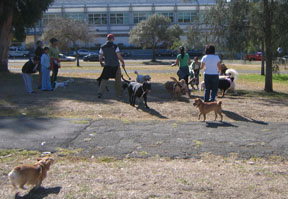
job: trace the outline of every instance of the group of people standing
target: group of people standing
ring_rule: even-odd
[[[23,77],[27,93],[32,94],[37,92],[33,91],[32,84],[32,74],[37,72],[38,70],[39,72],[39,77],[38,88],[42,90],[43,91],[52,91],[55,87],[55,81],[57,80],[58,70],[60,67],[60,62],[58,56],[59,56],[58,41],[56,38],[52,38],[51,40],[50,38],[50,47],[44,47],[43,49],[43,45],[42,41],[37,41],[37,47],[35,51],[35,56],[32,58],[27,62],[26,62],[22,68],[22,77]],[[50,78],[50,71],[52,71],[52,75]]]
[[[189,71],[189,65],[191,64],[191,60],[189,54],[185,52],[185,48],[182,46],[179,47],[179,53],[176,60],[176,63],[172,64],[172,66],[178,65],[179,69],[177,73],[179,80],[184,79],[188,87],[188,79],[191,73],[192,69],[194,73],[194,77],[196,78],[196,84],[198,87],[199,81],[199,74],[201,69],[205,69],[204,72],[205,91],[204,96],[204,101],[207,102],[214,102],[218,91],[219,73],[221,69],[221,61],[218,55],[215,55],[215,47],[212,45],[207,45],[204,52],[205,55],[201,58],[201,63],[199,62],[197,57],[194,57],[193,64],[192,62],[192,67]],[[198,83],[197,81],[198,78]]]

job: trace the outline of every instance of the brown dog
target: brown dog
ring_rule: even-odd
[[[171,95],[172,95],[173,99],[179,99],[180,97],[184,93],[188,96],[186,97],[190,97],[190,94],[187,86],[184,79],[177,81],[177,79],[173,77],[169,77],[174,81],[168,81],[165,83],[165,87]]]
[[[23,165],[15,167],[8,175],[12,185],[17,189],[17,185],[22,189],[27,189],[23,186],[26,184],[31,185],[35,185],[36,187],[34,188],[38,188],[40,187],[42,182],[46,177],[49,169],[54,160],[52,157],[45,157],[37,160],[38,162],[33,165]]]
[[[200,117],[203,113],[204,119],[205,122],[206,118],[206,114],[212,111],[216,112],[215,113],[215,120],[217,119],[217,115],[218,113],[221,117],[221,121],[223,120],[222,111],[221,104],[222,106],[222,101],[216,102],[203,102],[200,98],[196,98],[193,104],[195,107],[199,108],[200,114],[199,112],[198,119],[199,121],[200,119]]]

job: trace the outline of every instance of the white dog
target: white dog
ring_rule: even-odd
[[[59,82],[55,81],[55,88],[53,89],[56,89],[60,87],[67,87],[69,83],[73,82],[74,80],[71,78],[65,81],[61,82]]]
[[[143,83],[151,80],[151,79],[150,75],[143,75],[139,74],[136,70],[135,73],[137,75],[136,82],[141,83]]]

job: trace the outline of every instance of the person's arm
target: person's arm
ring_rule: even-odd
[[[103,58],[103,53],[102,48],[100,48],[99,53],[99,62],[102,67],[104,67]]]
[[[125,68],[125,63],[123,58],[119,50],[117,53],[117,56],[121,63],[123,68]]]
[[[218,62],[217,64],[218,70],[218,74],[221,70],[221,62]]]
[[[172,67],[176,65],[179,65],[179,59],[177,58],[175,63],[171,64]]]
[[[205,68],[205,63],[203,61],[201,64],[201,69],[200,67],[201,70]]]

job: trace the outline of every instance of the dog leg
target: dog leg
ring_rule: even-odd
[[[150,109],[149,108],[147,104],[147,94],[145,93],[143,97],[146,108]]]
[[[200,117],[202,113],[199,113],[198,118],[199,121],[200,119]]]
[[[218,112],[214,111],[215,115],[215,117],[214,121],[216,121],[217,117],[217,113]]]
[[[223,120],[223,116],[221,112],[217,113],[220,115],[221,119],[220,121],[222,122]]]
[[[206,119],[206,114],[203,114],[204,118],[203,122],[204,121],[205,123]]]

